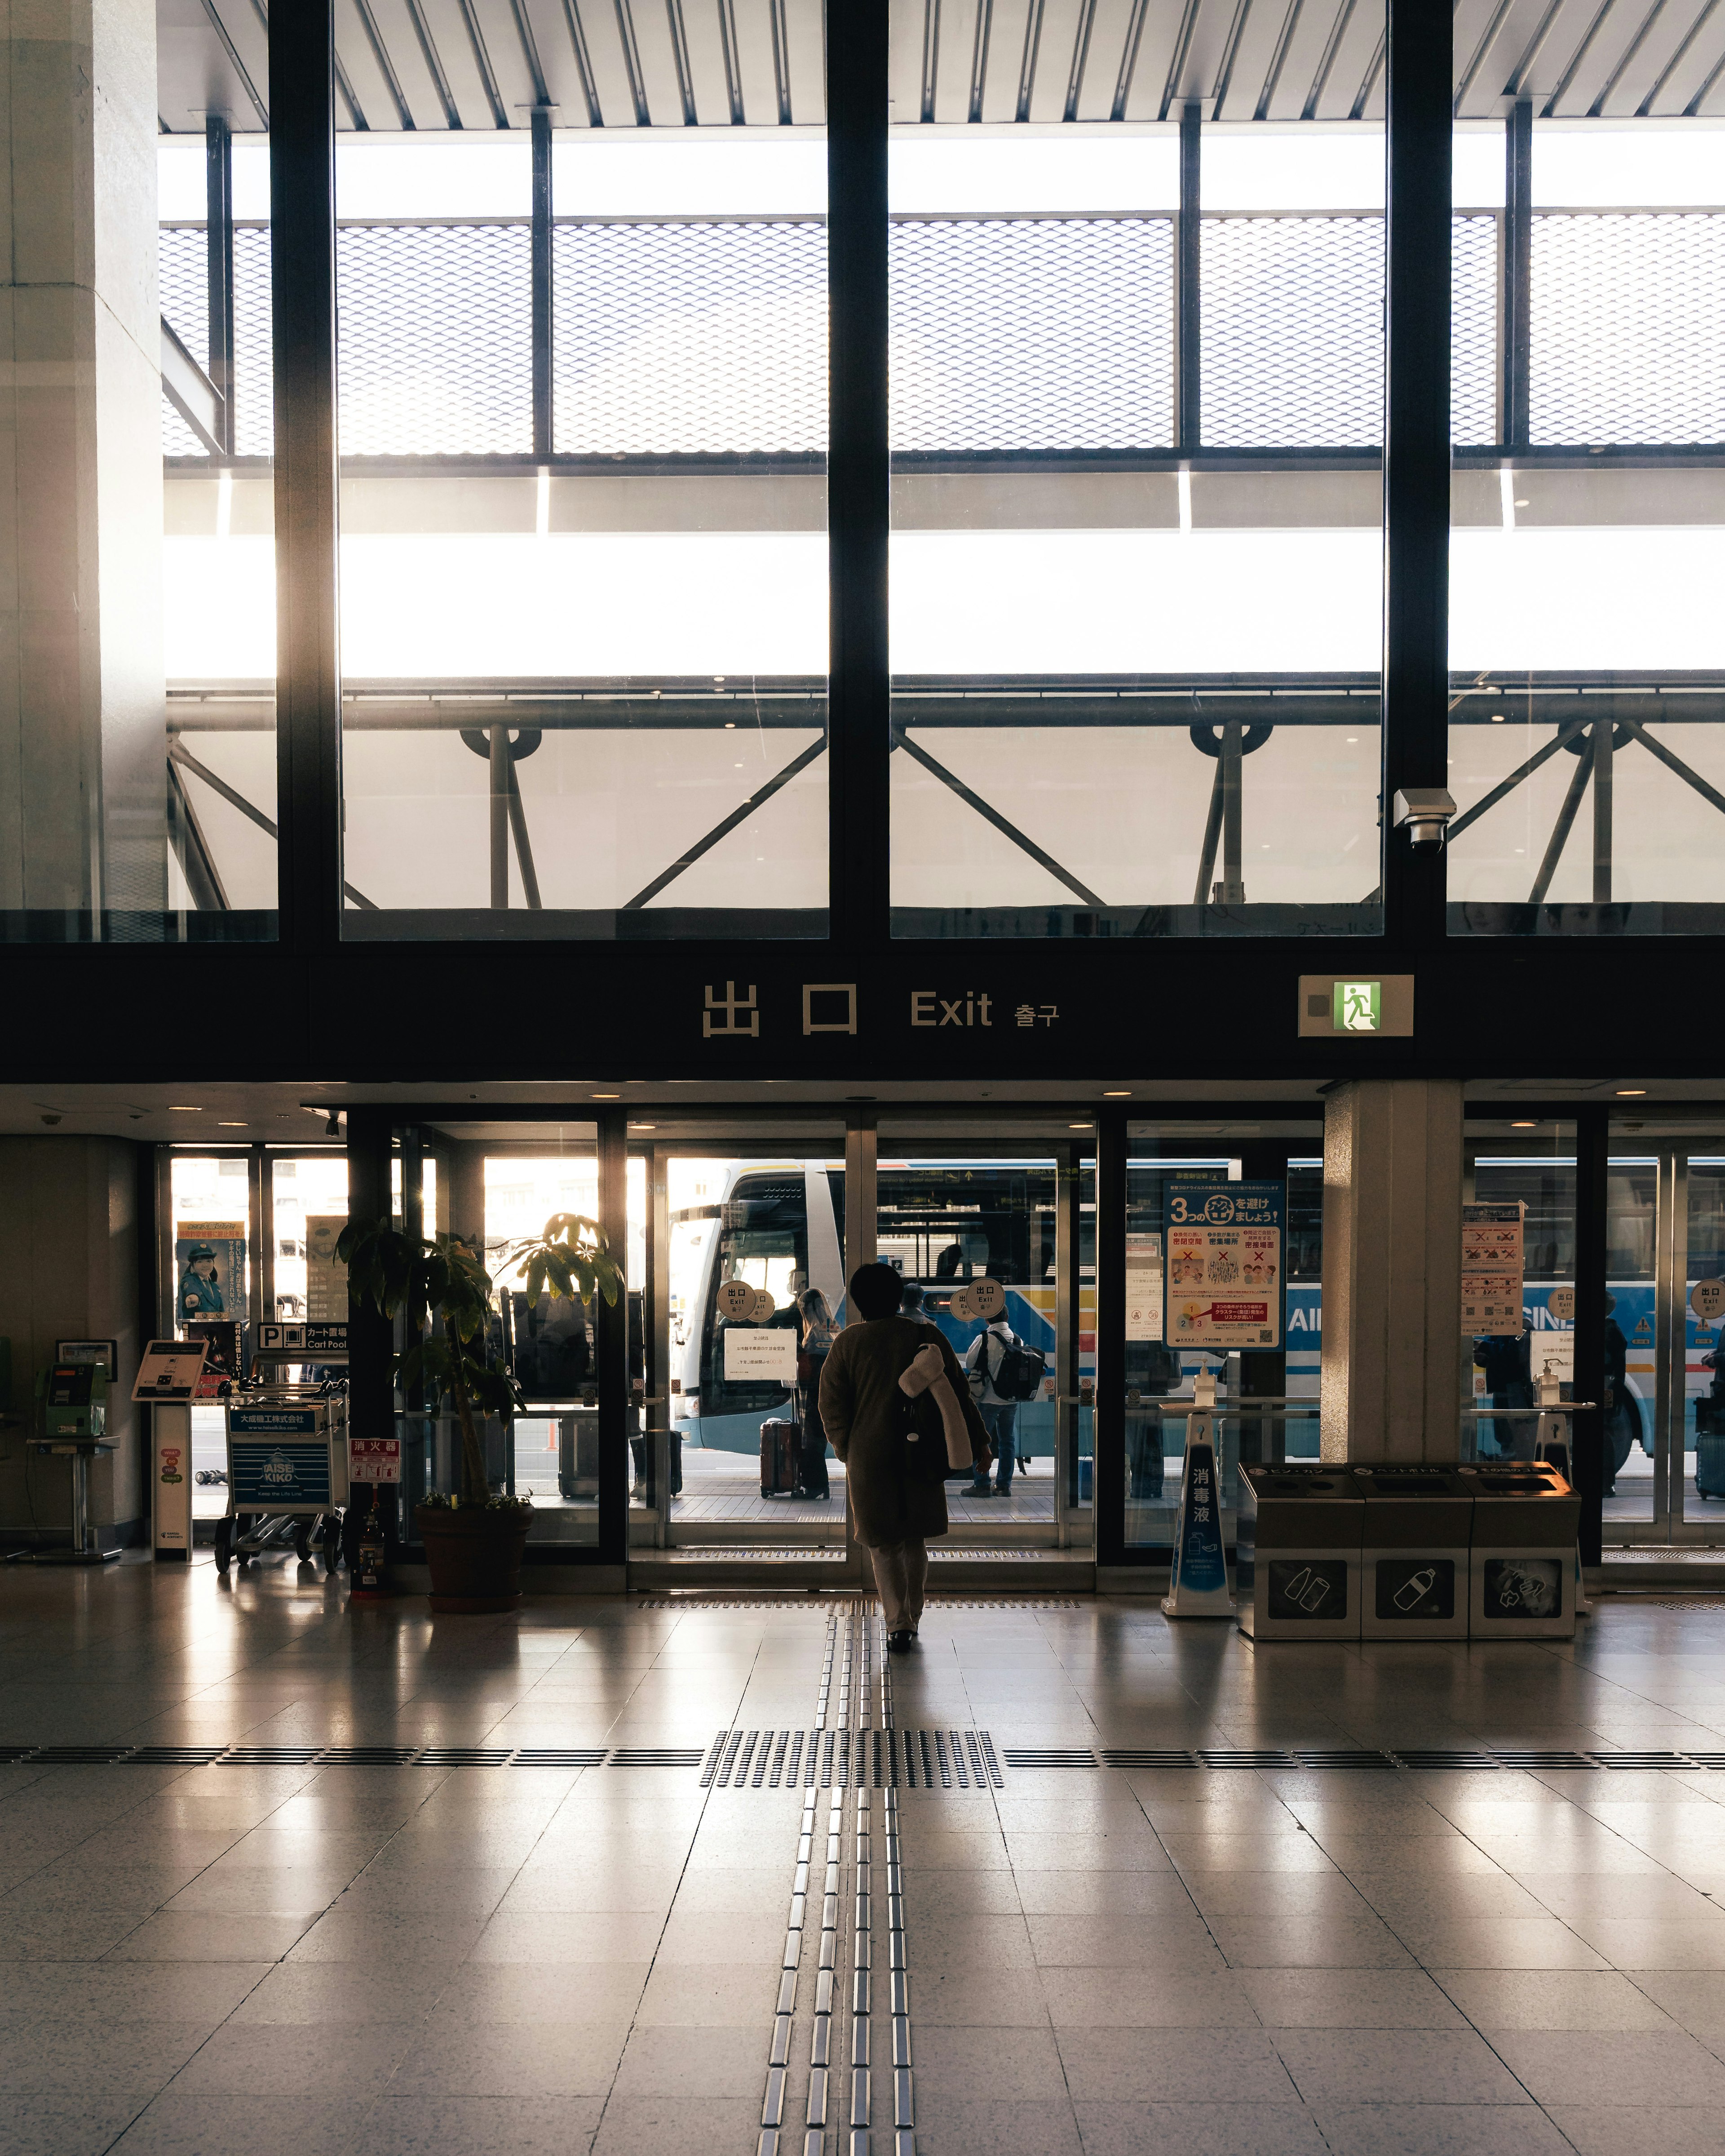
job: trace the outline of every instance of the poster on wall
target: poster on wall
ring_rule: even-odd
[[[1520,1336],[1527,1327],[1523,1306],[1523,1201],[1466,1204],[1462,1206],[1461,1324],[1464,1337]]]
[[[1125,1337],[1127,1342],[1161,1342],[1163,1336],[1163,1282],[1162,1237],[1159,1233],[1127,1233],[1126,1258],[1127,1312]]]
[[[305,1244],[307,1289],[305,1317],[309,1323],[347,1323],[349,1313],[347,1266],[336,1259],[336,1245],[347,1223],[346,1215],[306,1214],[305,1220]]]
[[[175,1247],[176,1321],[182,1327],[195,1321],[228,1319],[244,1324],[249,1315],[246,1271],[247,1229],[244,1220],[182,1220],[177,1223]]]
[[[1163,1338],[1169,1346],[1225,1353],[1236,1348],[1271,1348],[1281,1345],[1285,1186],[1280,1182],[1177,1178],[1168,1189]]]

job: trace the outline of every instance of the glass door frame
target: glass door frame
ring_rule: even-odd
[[[1688,1470],[1688,1303],[1690,1287],[1690,1168],[1692,1157],[1705,1145],[1717,1150],[1725,1142],[1703,1133],[1642,1135],[1624,1132],[1620,1122],[1613,1131],[1611,1163],[1652,1160],[1655,1165],[1653,1399],[1645,1403],[1653,1440],[1653,1503],[1651,1520],[1603,1520],[1602,1537],[1608,1547],[1630,1547],[1725,1544],[1725,1512],[1691,1512]]]

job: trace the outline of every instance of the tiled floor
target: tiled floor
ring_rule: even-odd
[[[1020,1772],[997,1791],[900,1792],[916,2148],[923,2156],[1132,2151],[1544,2152],[1725,2151],[1725,1772]],[[0,2145],[9,2156],[639,2156],[756,2149],[803,1800],[800,1790],[707,1790],[689,1768],[60,1768],[0,1766]],[[0,1573],[0,1743],[706,1745],[720,1726],[809,1727],[829,1630],[818,1610],[648,1611],[616,1603],[542,1602],[516,1619],[429,1621],[419,1603],[347,1614],[343,1586],[275,1564],[221,1588],[208,1564],[177,1578],[132,1562],[100,1575]],[[970,1609],[930,1614],[918,1654],[892,1666],[900,1727],[989,1729],[996,1746],[1446,1744],[1725,1750],[1725,1613],[1608,1604],[1574,1646],[1252,1648],[1220,1625],[1170,1629],[1153,1606],[1104,1602],[1074,1611]],[[798,1981],[781,2156],[803,2156],[814,1964],[812,1928]],[[892,2150],[891,2061],[875,2035],[874,2156]],[[851,2154],[834,2103],[824,2148]],[[876,2031],[887,1957],[876,1916]]]

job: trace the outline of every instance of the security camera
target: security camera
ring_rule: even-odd
[[[341,1135],[341,1123],[339,1113],[333,1113],[329,1116],[326,1127],[326,1137],[336,1137]]]
[[[1416,853],[1437,853],[1444,846],[1446,826],[1457,812],[1455,802],[1447,790],[1440,788],[1418,788],[1397,790],[1393,803],[1394,824],[1408,829],[1410,849]]]
[[[43,1113],[40,1119],[44,1125],[50,1127],[57,1126],[64,1120],[59,1113]]]

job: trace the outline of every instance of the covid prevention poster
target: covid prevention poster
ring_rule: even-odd
[[[1527,1326],[1523,1309],[1523,1202],[1464,1204],[1461,1211],[1461,1331],[1464,1337],[1497,1335],[1519,1336]]]
[[[1163,1336],[1163,1271],[1161,1235],[1153,1233],[1128,1232],[1127,1238],[1126,1267],[1127,1309],[1126,1337],[1128,1342],[1162,1342]]]
[[[1284,1185],[1278,1182],[1176,1178],[1168,1185],[1166,1216],[1165,1342],[1169,1346],[1223,1353],[1239,1348],[1275,1348],[1282,1343]]]
[[[177,1223],[175,1246],[176,1315],[182,1326],[192,1321],[223,1318],[245,1322],[249,1316],[246,1276],[247,1224],[242,1220],[197,1220],[182,1219]]]

